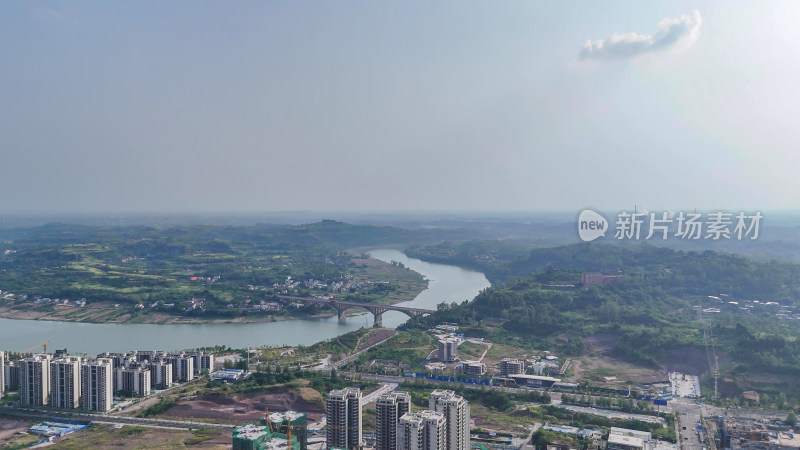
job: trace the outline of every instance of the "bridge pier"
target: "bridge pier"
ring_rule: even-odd
[[[388,310],[388,308],[379,306],[374,306],[365,308],[366,309],[373,314],[374,322],[374,324],[381,324],[382,322],[382,314]]]
[[[349,308],[349,306],[340,304],[341,303],[334,303],[333,305],[334,307],[337,311],[339,320],[342,321],[346,319],[346,315],[345,313]]]

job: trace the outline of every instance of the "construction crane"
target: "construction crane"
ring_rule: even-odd
[[[270,417],[270,415],[268,407],[265,406],[265,424],[267,425],[270,432],[273,432],[273,426]]]
[[[36,345],[21,352],[23,354],[28,353],[35,349],[39,347],[43,347],[43,353],[47,354],[47,345],[51,343],[51,342],[52,341],[48,340],[47,341]]]

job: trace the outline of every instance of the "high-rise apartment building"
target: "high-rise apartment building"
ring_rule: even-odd
[[[2,351],[0,351],[0,400],[4,396],[5,388],[5,353]]]
[[[458,354],[457,350],[459,341],[457,338],[447,338],[437,341],[439,342],[438,353],[439,359],[443,361],[449,362],[454,361],[458,358]]]
[[[148,363],[147,368],[148,367],[151,373],[151,388],[160,389],[165,389],[172,386],[173,378],[173,373],[172,364],[164,360],[156,360]]]
[[[77,357],[65,357],[54,360],[50,362],[50,405],[56,408],[65,409],[73,409],[78,407],[81,394],[81,383],[80,378],[81,368],[81,358]]]
[[[344,389],[331,391],[326,404],[327,424],[327,448],[338,447],[350,449],[360,449],[362,445],[362,425],[361,404],[362,394],[359,388],[348,387]]]
[[[376,401],[376,424],[375,428],[376,444],[376,450],[397,450],[397,431],[400,418],[410,410],[410,396],[407,392],[395,391],[383,395]]]
[[[453,391],[438,389],[432,392],[429,401],[429,409],[443,415],[446,421],[446,448],[449,450],[470,450],[470,431],[469,427],[470,415],[469,403],[463,397],[456,395]]]
[[[4,384],[6,392],[20,389],[19,388],[19,364],[16,362],[6,361],[3,368],[4,376]]]
[[[117,368],[114,372],[114,392],[120,392],[126,395],[141,397],[150,395],[151,387],[151,377],[150,370],[146,368],[136,367],[130,367],[128,368]]]
[[[48,404],[49,400],[50,378],[50,356],[46,354],[35,354],[26,358],[19,362],[20,404],[26,406],[40,406]]]
[[[85,363],[81,368],[81,390],[82,394],[81,399],[83,409],[93,411],[106,412],[110,410],[113,402],[113,361],[109,359],[98,359],[98,360]]]
[[[430,410],[426,410],[418,413],[408,413],[402,416],[398,425],[397,432],[397,450],[450,450],[447,446],[446,429],[446,420],[444,415]]]
[[[172,364],[172,377],[173,382],[181,382],[190,381],[195,378],[194,365],[194,358],[184,354],[173,354],[175,355],[170,355],[164,360]]]

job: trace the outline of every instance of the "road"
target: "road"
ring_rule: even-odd
[[[383,395],[397,389],[398,385],[397,383],[384,383],[380,388],[362,397],[362,410],[367,404],[375,402]]]
[[[673,411],[676,412],[677,419],[676,424],[676,435],[679,441],[681,449],[686,450],[701,450],[707,446],[704,444],[705,434],[701,434],[697,432],[703,413],[702,405],[697,405],[692,399],[677,398],[670,403]]]
[[[172,420],[118,416],[103,414],[81,413],[61,411],[14,408],[10,407],[5,407],[0,410],[0,415],[56,421],[72,420],[74,421],[93,422],[113,424],[132,425],[146,427],[176,429],[196,429],[203,428],[226,429],[234,429],[234,425],[177,420]]]
[[[330,364],[330,357],[327,358],[326,361],[329,365],[317,366],[313,367],[313,369],[323,371],[329,371],[333,368],[336,369],[353,361],[366,352],[372,348],[383,343],[394,335],[390,335],[383,339],[343,359],[332,364]]]

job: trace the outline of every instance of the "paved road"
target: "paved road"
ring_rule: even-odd
[[[234,428],[234,425],[177,420],[170,420],[151,418],[143,418],[119,416],[104,414],[80,413],[60,411],[29,409],[24,409],[5,407],[0,410],[0,414],[9,416],[57,421],[70,420],[79,421],[142,426],[146,427],[180,429],[196,429],[201,428],[230,429]]]
[[[362,410],[367,404],[372,403],[377,401],[381,395],[385,394],[397,389],[398,385],[397,383],[385,383],[378,389],[362,397]]]

